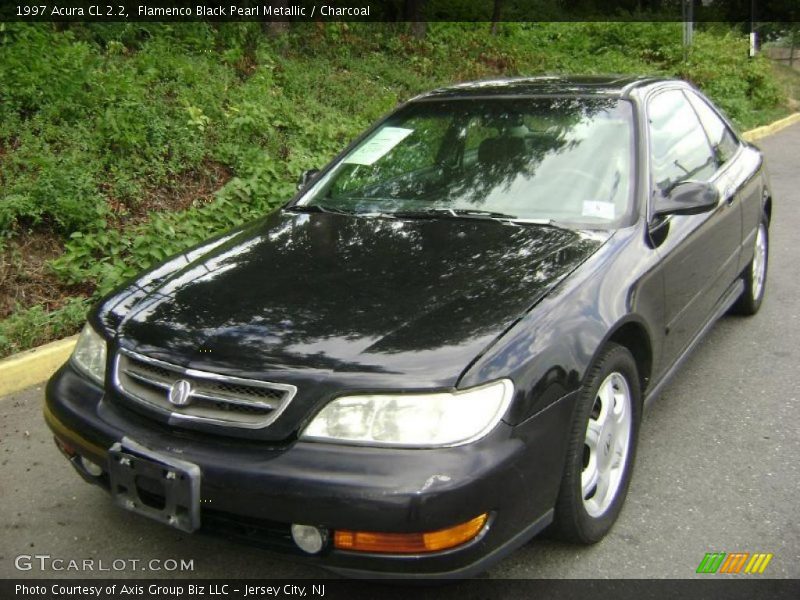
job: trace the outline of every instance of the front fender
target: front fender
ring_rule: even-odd
[[[518,391],[506,419],[511,424],[517,424],[545,409],[561,397],[578,389],[594,359],[618,329],[628,323],[635,323],[647,333],[652,354],[652,365],[659,365],[664,317],[664,298],[663,279],[657,267],[658,255],[646,242],[646,229],[640,224],[619,231],[591,257],[555,288],[517,324],[497,340],[462,376],[458,386],[467,387],[510,374]]]

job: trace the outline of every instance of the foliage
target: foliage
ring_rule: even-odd
[[[289,198],[301,170],[322,166],[374,119],[419,92],[456,81],[488,77],[556,73],[628,72],[678,75],[696,82],[743,127],[780,109],[781,94],[764,59],[747,59],[747,39],[726,29],[698,31],[692,51],[685,60],[679,23],[500,23],[497,35],[489,36],[487,23],[429,23],[426,39],[413,39],[402,24],[294,23],[287,35],[267,36],[258,23],[130,23],[72,25],[4,23],[0,25],[0,235],[0,241],[33,228],[45,228],[66,239],[65,252],[51,264],[62,281],[70,284],[90,282],[100,294],[162,259],[213,234],[271,211]],[[48,316],[38,307],[23,307],[0,326],[0,350],[20,348],[41,339],[40,330],[55,334],[83,305],[76,301]],[[227,173],[220,190],[195,191],[191,183],[210,171]],[[191,194],[189,203],[176,212],[170,198]]]
[[[728,32],[723,35],[699,36],[681,74],[692,81],[713,99],[719,107],[741,123],[753,126],[753,113],[774,107],[779,104],[782,95],[770,66],[769,60],[762,56],[749,60],[742,61],[732,49],[736,48],[738,37]]]
[[[62,307],[52,311],[47,311],[40,305],[18,310],[8,318],[0,321],[0,356],[4,356],[30,348],[52,340],[76,333],[84,320],[88,304],[87,300],[83,298],[72,298]]]

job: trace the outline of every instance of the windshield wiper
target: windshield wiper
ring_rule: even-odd
[[[571,230],[571,228],[563,224],[552,219],[542,218],[544,219],[530,218],[519,218],[514,220],[514,222],[523,225],[527,224],[536,225],[541,225],[554,228],[566,230]]]
[[[557,229],[570,231],[571,229],[563,224],[552,219],[523,218],[499,212],[474,209],[431,208],[414,211],[398,211],[386,214],[398,218],[427,218],[431,219],[442,218],[466,218],[504,221],[515,224],[526,225],[540,225]]]
[[[570,228],[552,219],[521,218],[516,216],[500,212],[475,209],[453,208],[431,208],[415,210],[405,210],[389,212],[354,212],[318,204],[311,205],[294,205],[284,210],[303,213],[326,213],[357,216],[403,219],[438,219],[445,218],[495,220],[508,222],[523,225],[540,225],[565,230],[571,230]]]
[[[352,215],[352,212],[341,209],[318,204],[311,205],[294,205],[287,208],[285,210],[293,212],[304,213],[325,213],[345,215]]]
[[[396,211],[389,214],[397,218],[429,218],[433,219],[440,218],[468,218],[516,220],[515,216],[499,212],[471,209],[447,208],[427,208],[429,209]]]

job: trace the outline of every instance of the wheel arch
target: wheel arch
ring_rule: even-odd
[[[592,365],[608,343],[615,343],[626,348],[632,355],[636,363],[642,399],[651,380],[654,359],[652,339],[646,324],[632,316],[616,324],[598,347],[592,361]]]

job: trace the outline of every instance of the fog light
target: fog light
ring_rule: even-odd
[[[94,477],[98,477],[103,474],[103,470],[100,466],[86,458],[81,455],[80,460],[81,467],[90,475]]]
[[[324,547],[328,538],[328,534],[327,530],[308,525],[294,524],[291,527],[292,539],[299,548],[305,552],[311,554],[319,553]]]

